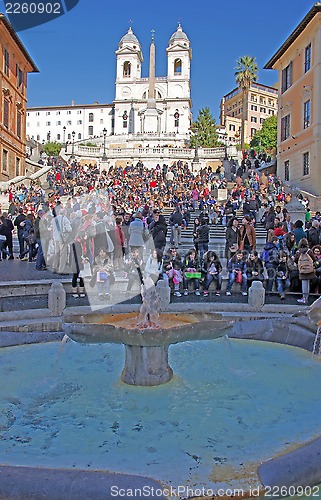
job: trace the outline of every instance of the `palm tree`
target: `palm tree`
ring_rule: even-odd
[[[245,120],[247,120],[247,99],[248,91],[251,85],[251,82],[257,81],[258,67],[255,58],[248,56],[242,56],[237,62],[236,60],[237,65],[235,68],[235,74],[236,82],[238,86],[242,91],[242,116],[241,139],[241,148],[244,144],[245,128]]]

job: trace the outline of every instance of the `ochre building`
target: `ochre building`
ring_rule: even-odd
[[[1,89],[0,114],[0,181],[7,181],[19,175],[24,175],[25,171],[26,141],[26,114],[27,92],[27,76],[29,72],[38,72],[38,69],[25,48],[11,25],[5,16],[0,13],[0,44],[2,60],[0,64],[0,85]]]

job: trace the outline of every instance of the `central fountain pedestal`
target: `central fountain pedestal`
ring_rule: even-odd
[[[121,377],[123,382],[131,385],[146,386],[160,385],[169,382],[173,376],[173,372],[168,362],[168,351],[171,344],[192,340],[204,340],[218,338],[227,333],[232,327],[232,322],[224,319],[222,315],[197,313],[193,314],[177,314],[163,313],[160,317],[159,324],[149,323],[138,318],[136,313],[118,313],[111,314],[100,312],[85,314],[73,313],[65,310],[64,317],[64,331],[72,340],[83,343],[114,343],[125,344],[125,364]]]
[[[130,385],[149,386],[161,385],[170,381],[173,376],[173,371],[168,362],[168,345],[162,346],[150,347],[125,345],[125,365],[121,375],[122,381]]]

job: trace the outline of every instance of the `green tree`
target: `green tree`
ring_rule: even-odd
[[[191,128],[195,134],[197,130],[197,139],[199,147],[210,148],[219,146],[218,136],[217,135],[216,124],[215,120],[210,112],[210,109],[206,107],[199,110],[199,114],[197,120],[193,122]],[[196,142],[196,137],[194,134],[191,138],[191,147],[195,148]]]
[[[241,144],[243,148],[244,142],[245,122],[247,119],[247,99],[248,91],[251,85],[251,83],[256,81],[258,76],[258,67],[255,58],[248,56],[242,56],[237,62],[236,60],[237,65],[235,68],[235,74],[236,82],[238,86],[242,92],[242,116],[241,139]]]
[[[277,140],[277,115],[273,115],[265,119],[261,129],[257,131],[250,144],[251,148],[256,149],[259,153],[264,151],[272,154],[276,154]]]
[[[43,147],[43,149],[48,156],[58,156],[62,148],[62,144],[55,142],[47,142]]]

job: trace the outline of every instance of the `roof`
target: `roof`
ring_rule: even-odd
[[[140,46],[139,42],[137,38],[134,34],[131,27],[128,30],[128,31],[121,39],[119,43],[119,46],[126,42],[135,43],[139,45],[137,46]]]
[[[321,12],[321,2],[316,2],[313,6],[303,19],[287,39],[274,55],[271,58],[264,67],[264,69],[274,69],[273,67],[275,64],[282,56],[294,42],[298,37],[305,29],[310,22],[317,14]]]
[[[179,24],[177,29],[172,35],[169,41],[169,44],[173,44],[175,41],[180,40],[185,40],[189,41],[189,40],[187,36],[183,31],[181,25]]]
[[[29,107],[28,106],[27,111],[38,111],[57,110],[62,110],[66,109],[67,110],[71,109],[96,108],[111,108],[115,105],[111,104],[93,103],[95,104],[76,104],[64,105],[42,106]]]
[[[23,54],[27,61],[28,61],[32,68],[32,72],[39,72],[39,70],[31,57],[16,33],[13,27],[6,17],[3,13],[0,13],[0,22],[2,22],[10,34],[12,38]]]

